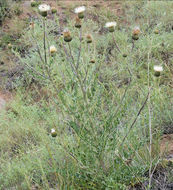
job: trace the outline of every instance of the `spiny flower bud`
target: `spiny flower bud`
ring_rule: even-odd
[[[155,76],[158,77],[159,77],[161,72],[163,71],[163,67],[158,65],[156,65],[154,66]]]
[[[135,27],[132,32],[132,39],[134,40],[138,40],[139,38],[139,36],[140,32],[141,32],[139,27]]]
[[[66,42],[70,42],[72,39],[71,34],[68,29],[65,29],[63,33],[65,43]]]
[[[107,22],[105,25],[106,28],[108,28],[109,32],[114,32],[115,30],[115,28],[117,24],[116,22]]]
[[[81,19],[78,17],[76,17],[75,27],[77,28],[81,28]]]
[[[7,45],[10,50],[12,48],[12,44],[10,43]]]
[[[140,33],[140,28],[139,27],[135,27],[132,32],[133,35],[139,35]]]
[[[159,34],[159,30],[157,28],[154,32],[155,34]]]
[[[85,18],[84,17],[84,13],[86,9],[85,6],[83,6],[75,8],[74,12],[79,15],[77,16],[81,19]]]
[[[41,4],[40,6],[39,4],[38,10],[39,8],[39,13],[44,17],[46,17],[48,13],[49,10],[50,12],[50,6],[46,4]]]
[[[90,63],[95,63],[95,61],[96,60],[92,59],[91,58]]]
[[[54,7],[52,7],[51,10],[52,14],[53,14],[57,13],[57,9]]]
[[[57,133],[55,129],[51,129],[51,135],[52,137],[56,137],[57,135]]]
[[[53,45],[51,46],[50,46],[49,50],[51,55],[55,54],[57,51],[56,47]]]
[[[92,43],[92,37],[89,33],[86,37],[87,44],[88,43]]]
[[[35,0],[31,0],[31,7],[36,7],[37,6],[37,2]]]

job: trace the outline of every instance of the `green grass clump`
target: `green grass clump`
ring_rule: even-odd
[[[5,0],[6,1],[1,0],[0,3],[0,25],[1,25],[5,17],[8,10],[9,4],[8,6],[8,2]]]

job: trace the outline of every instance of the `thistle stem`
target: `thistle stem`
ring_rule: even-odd
[[[45,22],[46,18],[44,18],[43,21],[43,25],[44,35],[43,39],[44,51],[45,67],[45,69],[47,73],[48,77],[57,93],[58,94],[61,90],[62,89],[58,89],[55,84],[54,81],[51,76],[50,71],[48,67],[47,55],[46,50],[46,20]]]
[[[80,57],[81,53],[82,41],[82,28],[81,26],[80,33],[80,37],[79,35],[80,40],[80,44],[78,56],[76,68],[78,69],[79,65]]]
[[[116,41],[113,33],[112,34],[113,40],[118,51],[121,53],[121,51]]]

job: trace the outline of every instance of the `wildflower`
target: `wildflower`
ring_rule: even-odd
[[[31,28],[29,29],[34,29],[35,24],[33,23],[35,22],[31,22],[29,26]]]
[[[50,6],[46,4],[41,4],[41,6],[40,4],[38,8],[40,13],[43,17],[46,17],[48,13],[49,9],[50,11]]]
[[[35,0],[31,0],[31,7],[36,7],[37,6],[37,2]]]
[[[163,67],[158,65],[154,65],[155,76],[157,77],[161,75],[159,74],[163,71]]]
[[[138,40],[139,38],[139,36],[140,32],[141,32],[139,27],[137,26],[133,29],[132,34],[132,39],[134,40]]]
[[[12,48],[12,44],[10,43],[7,45],[10,50]]]
[[[65,43],[66,42],[70,42],[72,39],[70,31],[67,29],[65,29],[63,33]]]
[[[84,18],[84,13],[86,9],[85,6],[81,6],[76,8],[75,9],[74,11],[77,15],[78,13],[78,17],[81,19]]]
[[[81,21],[79,17],[76,17],[75,27],[77,28],[81,28]]]
[[[159,34],[159,30],[157,28],[154,32],[155,34]]]
[[[57,9],[54,7],[52,7],[51,10],[52,14],[53,14],[57,13]]]
[[[137,25],[133,30],[132,34],[133,32],[133,35],[139,35],[140,33],[140,29]]]
[[[87,44],[88,43],[92,43],[92,37],[89,33],[86,37]]]
[[[106,28],[108,28],[109,32],[114,32],[115,30],[115,28],[117,24],[116,22],[107,22],[105,25]]]
[[[51,46],[50,46],[49,50],[51,55],[52,55],[57,52],[57,50],[55,46],[53,45]]]
[[[57,133],[55,129],[51,129],[51,135],[52,137],[56,137],[57,135]]]

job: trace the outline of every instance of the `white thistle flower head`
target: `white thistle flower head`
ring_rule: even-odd
[[[54,133],[55,131],[54,127],[52,130],[51,128],[51,133]]]
[[[53,45],[51,45],[49,49],[50,53],[53,54],[57,52],[57,50],[55,46]]]
[[[69,32],[68,28],[66,28],[63,33],[65,43],[66,42],[70,42],[72,39],[72,37],[70,31]]]
[[[133,28],[132,33],[132,39],[134,40],[138,40],[139,39],[139,35],[141,32],[139,27],[137,26]]]
[[[45,17],[47,16],[48,11],[50,11],[50,9],[51,9],[49,5],[45,4],[41,4],[41,6],[40,4],[38,8],[40,13],[40,14]]]
[[[116,22],[107,22],[105,25],[105,27],[109,29],[109,32],[114,32],[115,30],[115,28],[117,24]]]
[[[85,6],[82,6],[75,8],[74,11],[77,15],[78,13],[78,17],[81,19],[84,18],[84,13],[86,9],[86,7]]]
[[[140,30],[140,27],[139,26],[135,26],[134,29],[135,30]]]
[[[51,129],[51,135],[52,137],[56,137],[57,135],[57,133],[55,129],[53,129],[55,128]]]
[[[154,71],[158,72],[162,72],[163,71],[163,67],[158,65],[155,65],[154,67]]]
[[[107,22],[105,25],[106,28],[113,27],[114,27],[118,24],[115,22]]]
[[[85,6],[82,6],[75,8],[74,11],[77,15],[78,14],[85,11],[86,10]]]
[[[137,35],[141,32],[139,26],[135,26],[133,30],[133,35]]]
[[[154,66],[155,76],[159,77],[157,76],[160,76],[160,74],[163,70],[163,67],[159,65],[156,65]]]

